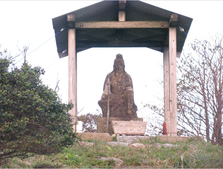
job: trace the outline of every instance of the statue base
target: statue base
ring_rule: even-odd
[[[147,122],[137,121],[112,121],[112,125],[114,133],[114,134],[125,135],[131,135],[131,136],[135,135],[139,135],[143,136],[145,134],[147,125]]]
[[[130,120],[135,121],[139,121],[143,122],[143,118],[139,118],[123,117],[109,117],[109,125],[108,132],[110,135],[114,134],[113,128],[112,125],[112,121],[132,121]],[[97,133],[106,133],[107,125],[107,117],[98,117],[97,122]]]

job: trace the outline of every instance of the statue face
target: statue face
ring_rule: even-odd
[[[117,62],[114,66],[114,70],[118,72],[123,72],[124,70],[124,64],[120,62]]]

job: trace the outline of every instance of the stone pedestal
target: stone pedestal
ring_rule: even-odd
[[[141,135],[143,136],[145,134],[146,130],[147,122],[137,121],[114,121],[113,119],[112,123],[112,127],[113,127],[114,134],[129,135]]]
[[[112,126],[112,121],[132,121],[130,120],[135,121],[141,121],[142,123],[143,119],[144,118],[139,118],[123,117],[110,117],[109,120],[109,133],[110,135],[114,134],[114,132]],[[106,133],[107,123],[107,118],[105,117],[98,117],[97,133]]]

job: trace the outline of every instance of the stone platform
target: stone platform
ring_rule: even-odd
[[[200,136],[194,137],[190,137],[176,136],[172,136],[160,135],[155,137],[153,136],[119,136],[121,135],[117,136],[117,141],[120,142],[133,143],[138,143],[145,140],[150,140],[148,139],[152,140],[155,139],[155,138],[159,140],[159,142],[171,143],[182,142],[186,142],[190,140],[190,139],[199,140],[203,140],[203,137],[198,137]]]
[[[107,133],[77,133],[78,138],[79,137],[83,140],[93,140],[97,141],[96,140],[109,142],[112,141],[113,136],[112,136]]]
[[[123,142],[131,144],[134,143],[139,143],[144,140],[155,139],[155,138],[159,139],[160,142],[171,143],[182,142],[186,142],[190,140],[191,139],[197,140],[198,141],[203,140],[203,137],[195,136],[197,137],[192,137],[174,136],[168,136],[162,135],[154,137],[155,136],[123,136],[117,135],[117,136],[114,135],[112,136],[107,133],[78,133],[78,137],[79,137],[83,140],[96,140],[110,142],[114,140],[116,136],[116,138],[117,142]]]

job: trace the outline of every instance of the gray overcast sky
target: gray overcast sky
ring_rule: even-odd
[[[0,11],[0,39],[1,49],[8,48],[12,54],[19,53],[16,46],[18,45],[20,48],[25,45],[29,45],[29,49],[27,57],[28,62],[34,66],[41,66],[46,70],[46,74],[42,78],[44,83],[54,88],[58,79],[60,80],[59,87],[60,87],[59,94],[64,102],[67,102],[68,95],[67,62],[67,57],[60,59],[57,54],[54,32],[52,24],[52,18],[56,17],[92,4],[96,3],[101,1],[79,1],[76,0],[72,1],[0,1],[1,10]],[[78,53],[78,110],[83,109],[83,113],[96,112],[96,109],[100,109],[97,103],[101,96],[104,80],[107,74],[112,71],[115,55],[119,53],[123,54],[127,71],[131,76],[133,80],[135,99],[138,109],[142,109],[145,103],[158,103],[156,97],[163,98],[163,88],[156,82],[163,79],[162,61],[162,53],[156,52],[146,48],[94,48]],[[214,35],[218,32],[223,34],[222,11],[223,1],[143,1],[145,2],[168,10],[177,13],[193,18],[193,21],[185,45],[186,46],[196,38],[200,39],[209,38],[210,35]],[[18,67],[22,64],[23,60],[21,56],[16,60]],[[145,111],[140,111],[138,115],[142,116],[148,111],[143,109]]]

